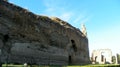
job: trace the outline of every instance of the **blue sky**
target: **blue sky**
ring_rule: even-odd
[[[72,25],[73,26],[80,29],[81,23],[84,23],[87,29],[87,31],[89,42],[89,47],[90,53],[95,49],[105,49],[107,48],[112,50],[114,56],[116,52],[117,53],[120,53],[120,0],[9,0],[9,2],[13,3],[27,9],[32,12],[36,14],[49,16],[49,17],[53,16],[61,18],[61,19],[66,21]]]

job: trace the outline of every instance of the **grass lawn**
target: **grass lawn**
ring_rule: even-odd
[[[112,64],[93,64],[95,65],[91,64],[90,65],[86,65],[78,66],[80,65],[76,66],[65,66],[68,67],[120,67],[120,65]]]
[[[32,65],[32,67],[120,67],[120,65],[110,64],[97,64],[93,65],[92,64],[88,65],[77,65],[65,66],[55,66],[57,65],[49,66],[44,66]],[[27,67],[23,65],[18,65],[8,64],[10,65],[3,64],[2,67]],[[30,65],[26,66],[29,67],[30,67]]]
[[[23,65],[19,65],[7,64],[2,64],[2,67],[25,67]]]

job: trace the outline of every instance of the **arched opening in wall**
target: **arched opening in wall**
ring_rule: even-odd
[[[9,36],[8,35],[4,35],[4,42],[7,42],[9,38]]]
[[[104,55],[101,55],[101,62],[105,61],[104,60]]]
[[[72,59],[70,55],[69,54],[68,61],[69,66],[72,62]]]
[[[97,56],[95,56],[95,62],[97,62]]]
[[[105,57],[105,61],[106,63],[106,59]]]
[[[77,52],[77,49],[76,44],[74,40],[71,40],[73,50],[76,52]]]

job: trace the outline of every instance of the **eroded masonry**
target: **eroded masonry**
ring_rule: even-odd
[[[49,18],[50,17],[36,15],[32,13],[27,10],[15,5],[2,0],[0,0],[0,63],[13,63],[24,64],[22,63],[45,65],[59,65],[78,64],[87,64],[90,62],[89,59],[88,40],[86,36],[78,29],[77,29],[66,22],[60,19],[55,17]]]
[[[92,55],[92,59],[91,60],[93,64],[112,64],[112,51],[109,49],[99,49],[97,50],[93,50]]]

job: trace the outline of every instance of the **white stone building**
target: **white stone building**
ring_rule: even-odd
[[[112,62],[112,51],[109,49],[99,49],[97,50],[93,50],[92,55],[92,59],[91,60],[93,64],[97,64],[95,63],[100,64],[111,64]]]

